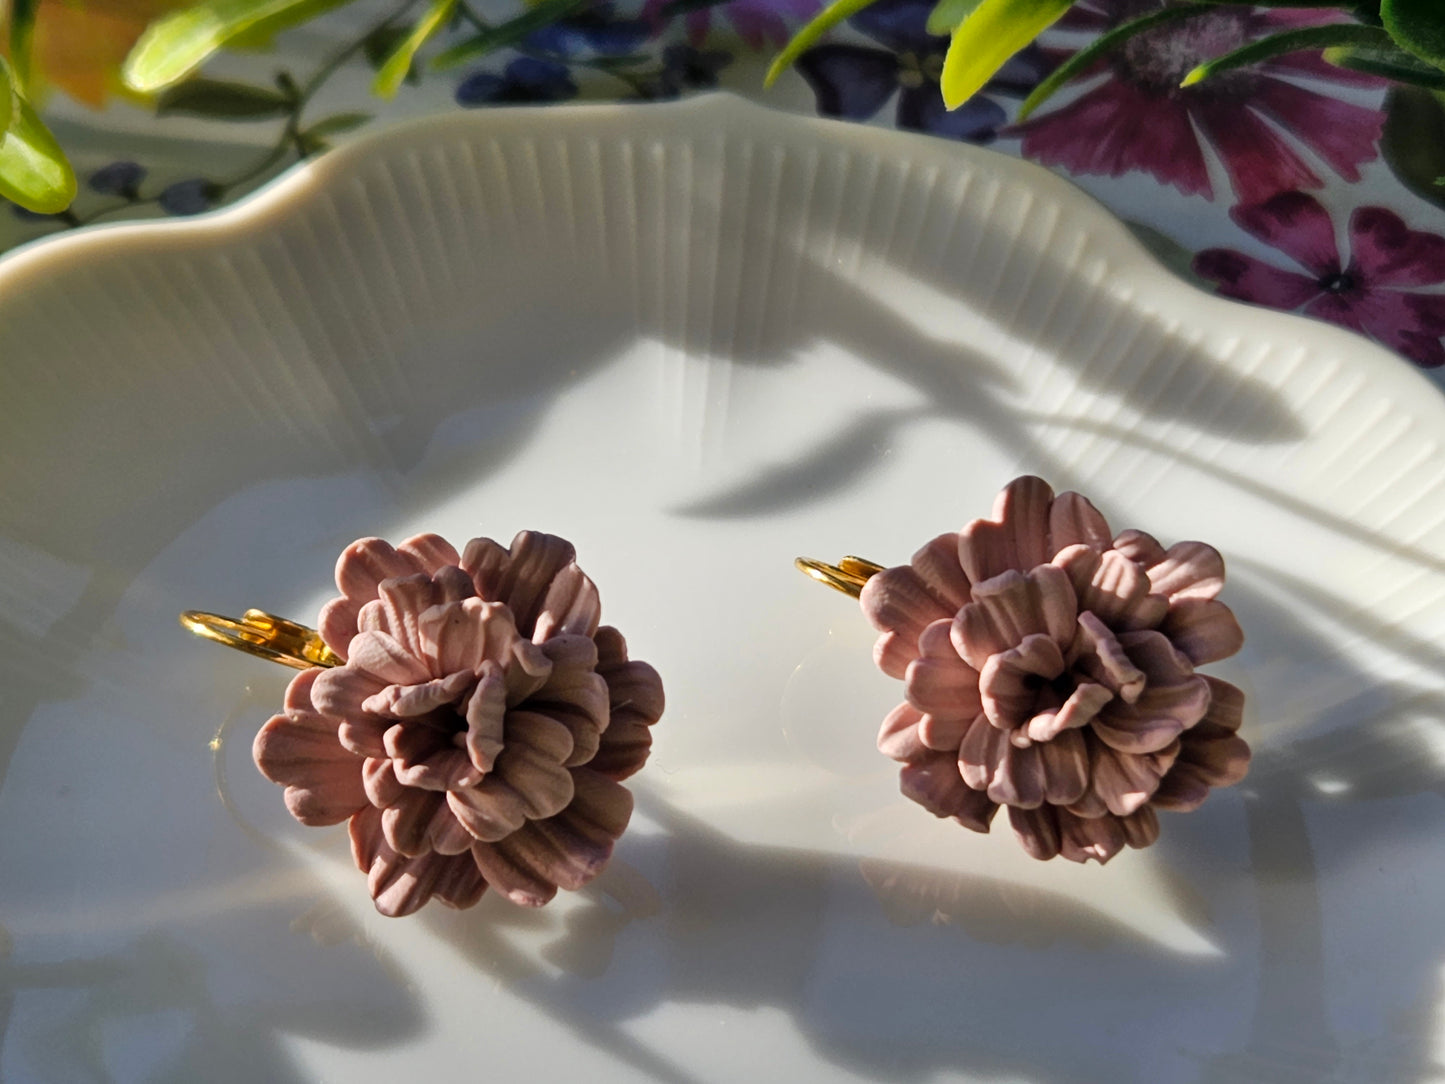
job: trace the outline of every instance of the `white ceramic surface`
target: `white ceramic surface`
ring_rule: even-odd
[[[356,142],[214,218],[83,232],[0,261],[0,1078],[9,1081],[618,1080],[1421,1081],[1445,1074],[1445,729],[1444,406],[1437,391],[1386,353],[1340,331],[1206,297],[1166,276],[1090,199],[1035,167],[960,145],[794,117],[715,98],[674,106],[523,109],[441,117]],[[374,914],[340,830],[302,829],[250,763],[250,738],[278,703],[289,672],[188,638],[175,623],[179,609],[261,607],[311,621],[342,545],[362,534],[510,535],[523,527],[567,534],[635,652],[662,671],[670,698],[617,860],[595,886],[535,913],[499,901],[392,922]],[[1253,774],[1191,816],[1166,815],[1160,844],[1090,868],[1024,859],[1006,829],[979,838],[904,801],[873,734],[900,689],[870,666],[871,635],[853,604],[793,571],[795,554],[901,561],[923,540],[985,512],[997,487],[1024,471],[1091,495],[1115,524],[1218,545],[1249,644],[1215,672],[1246,688]]]

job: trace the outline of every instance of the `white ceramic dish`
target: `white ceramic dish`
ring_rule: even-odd
[[[1436,389],[1380,350],[1337,330],[1208,298],[1164,274],[1091,200],[1037,168],[965,146],[789,116],[718,98],[671,106],[498,111],[440,118],[360,140],[213,218],[83,232],[0,261],[0,766],[0,967],[8,986],[0,1076],[7,1080],[365,1081],[402,1079],[1183,1081],[1424,1079],[1442,1068],[1445,829],[1441,648],[1445,641],[1445,408]],[[311,621],[341,546],[361,534],[509,535],[527,526],[568,534],[603,593],[607,616],[665,676],[670,703],[614,866],[589,890],[532,913],[499,901],[392,922],[374,915],[340,830],[301,829],[249,761],[250,737],[278,703],[289,673],[186,637],[177,610],[261,607]],[[872,749],[877,722],[899,691],[869,664],[870,634],[855,607],[792,570],[795,554],[903,560],[920,541],[985,512],[998,485],[1026,470],[1092,495],[1115,524],[1214,542],[1231,560],[1228,592],[1250,642],[1220,673],[1248,690],[1253,774],[1191,816],[1167,816],[1162,842],[1100,868],[1025,860],[1005,830],[985,839],[936,821],[897,795],[894,768]]]

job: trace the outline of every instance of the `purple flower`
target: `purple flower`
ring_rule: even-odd
[[[160,205],[168,214],[180,216],[194,215],[208,210],[222,193],[220,188],[213,182],[203,178],[195,178],[174,183],[163,190],[158,199]]]
[[[897,93],[896,127],[977,142],[990,142],[1006,119],[1004,109],[991,99],[978,94],[952,113],[945,109],[939,83],[949,39],[928,34],[925,26],[933,4],[927,0],[882,0],[849,19],[849,24],[884,48],[827,43],[802,53],[796,67],[814,90],[819,114],[857,120],[873,118]],[[1012,59],[987,88],[1009,94],[1023,94],[1037,84],[1046,72],[1042,52],[1030,46]]]
[[[458,103],[468,107],[494,105],[561,101],[575,97],[579,91],[567,67],[555,61],[528,57],[520,57],[510,61],[501,76],[491,72],[480,72],[470,75],[458,85],[455,96]]]
[[[1326,64],[1317,52],[1293,54],[1223,74],[1188,88],[1178,84],[1194,66],[1270,33],[1339,19],[1338,12],[1266,11],[1231,5],[1138,35],[1100,65],[1106,79],[1071,102],[1021,125],[1023,155],[1082,174],[1117,176],[1140,170],[1184,193],[1214,198],[1206,162],[1206,145],[1220,158],[1239,203],[1259,203],[1281,192],[1321,186],[1321,179],[1296,148],[1302,144],[1336,173],[1350,182],[1359,181],[1359,164],[1375,159],[1384,118],[1382,111],[1346,102],[1293,82],[1295,77],[1354,85],[1376,85],[1379,81]],[[1068,25],[1107,27],[1164,6],[1159,0],[1083,0]]]
[[[770,45],[781,48],[789,40],[793,26],[801,24],[817,12],[820,6],[819,0],[732,0],[732,2],[690,11],[685,16],[688,43],[700,48],[706,41],[711,30],[714,11],[726,17],[746,45],[757,51]],[[655,32],[660,31],[666,20],[665,10],[673,0],[646,0],[641,17],[648,20]]]
[[[105,195],[115,195],[134,200],[137,196],[139,187],[146,175],[146,169],[136,162],[122,160],[110,163],[93,172],[87,182],[92,191]]]
[[[610,3],[596,3],[531,33],[523,41],[527,49],[567,57],[591,54],[599,56],[624,56],[634,52],[652,35],[653,23],[645,18],[621,19],[614,18],[614,6]]]
[[[1445,293],[1417,293],[1406,288],[1445,284],[1445,237],[1409,229],[1397,214],[1383,207],[1361,207],[1352,214],[1348,225],[1349,259],[1341,258],[1335,227],[1326,209],[1310,195],[1291,191],[1257,205],[1236,207],[1230,217],[1252,236],[1290,256],[1306,273],[1281,268],[1236,251],[1212,248],[1196,255],[1193,266],[1197,273],[1218,283],[1218,292],[1224,296],[1312,316],[1364,334],[1426,367],[1445,365],[1441,338],[1445,333]]]

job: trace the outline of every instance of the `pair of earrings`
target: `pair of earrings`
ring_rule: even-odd
[[[436,535],[420,535],[396,546],[366,538],[344,549],[335,568],[339,595],[321,610],[317,631],[252,609],[239,621],[189,610],[180,620],[195,633],[301,670],[252,746],[256,765],[284,788],[289,812],[307,826],[348,823],[353,854],[381,914],[409,915],[434,897],[451,907],[469,908],[490,888],[531,907],[586,884],[604,869],[633,809],[624,780],[643,768],[665,702],[661,678],[649,664],[630,658],[623,635],[602,623],[598,593],[564,538],[524,531],[506,548],[487,538],[473,539],[461,553]],[[931,540],[905,565],[888,569],[852,556],[835,565],[799,558],[802,571],[856,598],[880,634],[873,656],[881,670],[904,681],[905,700],[883,720],[878,749],[901,764],[900,790],[935,815],[985,833],[1002,807],[1023,848],[1034,858],[1107,861],[1125,846],[1145,847],[1160,835],[1156,810],[1193,810],[1213,788],[1242,780],[1250,752],[1239,735],[1244,694],[1228,683],[1194,669],[1237,652],[1244,638],[1230,610],[1216,599],[1225,571],[1217,550],[1196,541],[1165,548],[1141,530],[1115,535],[1089,500],[1025,476],[1004,487],[989,517]]]

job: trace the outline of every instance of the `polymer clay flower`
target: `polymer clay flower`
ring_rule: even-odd
[[[1149,846],[1160,834],[1156,810],[1193,810],[1213,788],[1237,783],[1247,771],[1249,748],[1238,736],[1244,696],[1235,686],[1194,669],[1235,653],[1243,635],[1230,610],[1215,598],[1225,579],[1221,555],[1201,542],[1180,542],[1167,550],[1151,536],[1131,529],[1113,538],[1103,515],[1076,492],[1058,495],[1041,479],[1022,476],[1000,492],[992,516],[932,540],[906,564],[871,577],[862,590],[860,605],[881,634],[874,651],[880,669],[905,681],[905,701],[885,718],[878,740],[880,751],[902,763],[901,790],[931,812],[985,833],[1002,805],[1021,844],[1034,858],[1107,861],[1124,846]]]
[[[487,538],[472,539],[462,555],[437,535],[418,535],[394,549],[381,539],[362,539],[344,550],[335,569],[340,596],[323,607],[318,631],[344,665],[303,671],[289,684],[282,713],[270,718],[255,739],[252,755],[264,776],[285,786],[286,806],[303,825],[332,825],[348,820],[353,854],[379,911],[392,917],[413,913],[434,896],[454,908],[470,907],[491,887],[519,905],[542,906],[561,888],[577,889],[601,873],[630,817],[633,798],[620,781],[640,770],[650,751],[650,727],[663,713],[663,684],[648,663],[629,660],[621,633],[601,625],[597,588],[577,566],[572,544],[549,534],[521,532],[508,549]]]

